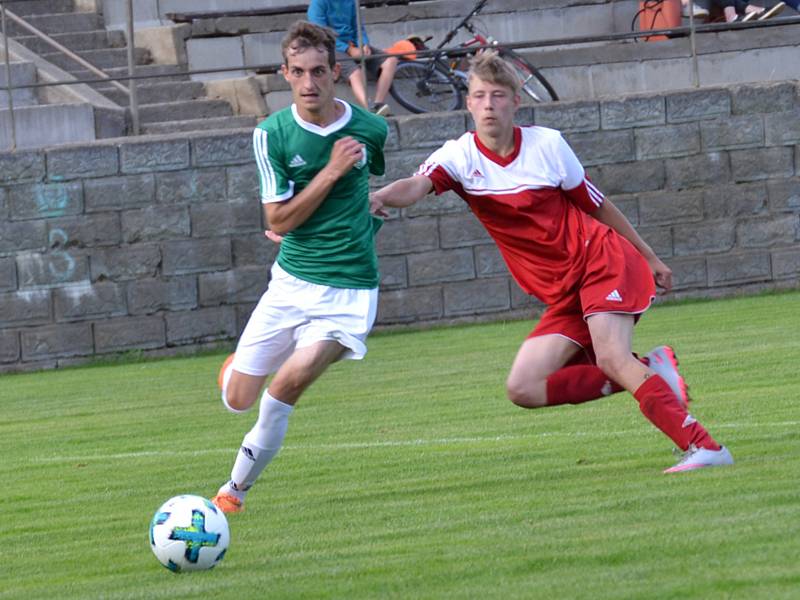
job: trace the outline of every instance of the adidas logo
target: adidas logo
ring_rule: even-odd
[[[246,457],[252,461],[256,461],[255,455],[252,449],[243,445],[244,446],[241,446],[240,450]]]
[[[611,293],[606,296],[606,300],[609,301],[618,302],[622,302],[622,298],[617,289],[614,289]]]
[[[472,172],[471,178],[482,178],[484,177],[480,170],[476,169]]]
[[[296,154],[291,160],[289,163],[290,168],[291,167],[299,167],[304,166],[307,164],[305,160],[298,154]]]

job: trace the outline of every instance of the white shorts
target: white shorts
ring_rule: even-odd
[[[251,315],[238,343],[232,366],[234,370],[248,375],[261,376],[275,373],[295,349],[309,346],[319,341],[334,340],[346,348],[340,359],[362,359],[367,350],[365,342],[376,318],[378,289],[344,289],[315,284],[294,277],[281,268],[276,261],[271,270],[271,279],[268,287]]]

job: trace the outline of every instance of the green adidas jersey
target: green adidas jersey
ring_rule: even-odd
[[[277,259],[282,268],[299,279],[318,284],[342,288],[375,288],[379,282],[377,259],[374,246],[377,219],[369,213],[369,174],[382,175],[385,169],[383,147],[388,131],[385,120],[359,107],[338,100],[346,109],[341,119],[323,128],[303,120],[298,116],[295,106],[273,113],[255,129],[253,138],[255,155],[259,171],[262,203],[286,201],[299,193],[326,166],[335,141],[348,135],[365,145],[365,156],[350,172],[338,180],[322,203],[304,223],[284,236]]]

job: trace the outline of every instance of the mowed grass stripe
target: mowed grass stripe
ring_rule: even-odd
[[[660,342],[675,344],[696,401],[692,411],[735,454],[736,466],[674,476],[660,474],[674,462],[670,443],[643,418],[628,394],[581,406],[524,412],[504,399],[503,381],[518,346],[533,323],[511,322],[372,336],[367,360],[338,364],[309,390],[292,416],[285,447],[251,493],[245,514],[231,518],[232,544],[225,561],[212,572],[175,577],[157,564],[147,546],[147,523],[160,502],[179,492],[211,495],[228,473],[242,436],[256,415],[230,415],[221,408],[214,382],[221,355],[91,367],[0,378],[0,474],[7,485],[0,509],[0,598],[164,598],[209,596],[247,598],[794,598],[800,586],[800,509],[796,484],[800,470],[798,425],[799,293],[656,307],[639,324],[634,347],[641,353]]]

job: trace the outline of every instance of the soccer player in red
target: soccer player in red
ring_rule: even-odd
[[[433,191],[438,195],[451,189],[461,196],[495,241],[511,273],[522,289],[548,305],[539,323],[519,349],[506,383],[509,400],[525,408],[582,403],[625,389],[635,396],[643,414],[685,452],[682,460],[665,473],[732,464],[733,459],[688,412],[689,397],[672,348],[661,345],[640,360],[632,352],[633,325],[654,300],[656,284],[668,292],[672,284],[672,271],[659,259],[622,214],[586,177],[583,167],[558,131],[538,126],[516,127],[512,120],[520,102],[520,84],[512,68],[493,52],[485,52],[474,59],[470,71],[467,105],[477,129],[445,144],[425,161],[414,176],[394,182],[371,194],[372,209],[409,206]]]

